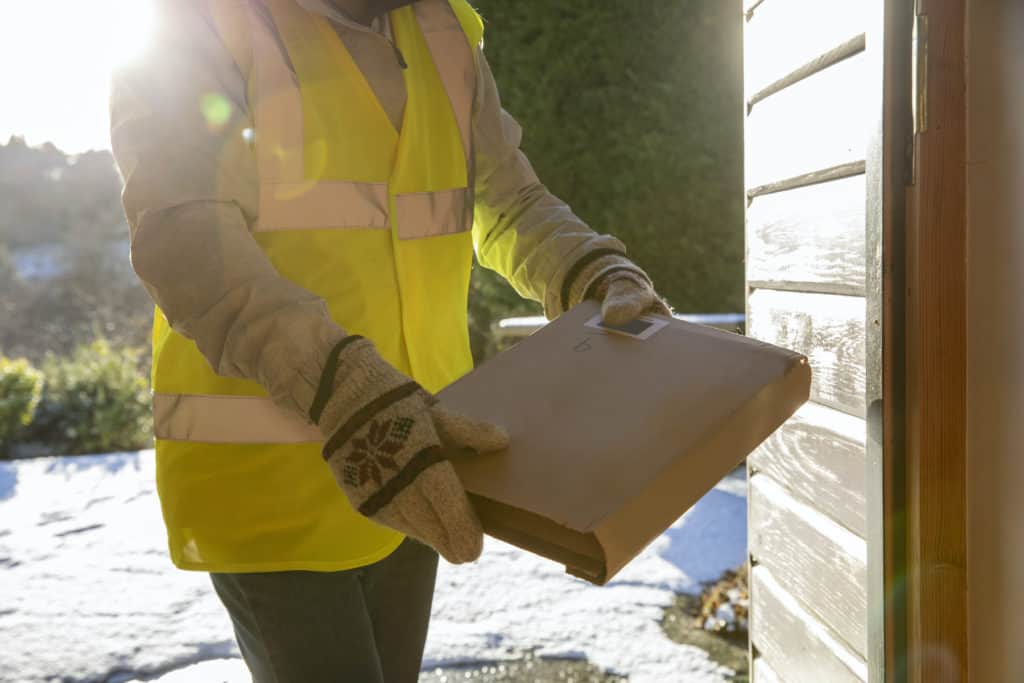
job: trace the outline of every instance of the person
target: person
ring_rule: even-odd
[[[158,489],[172,562],[180,569],[208,572],[233,624],[240,650],[256,681],[416,681],[431,609],[438,552],[450,563],[472,562],[482,553],[483,533],[450,459],[501,450],[509,438],[500,427],[453,413],[434,393],[471,369],[466,302],[473,254],[554,318],[586,298],[599,299],[606,321],[623,323],[647,311],[670,312],[618,239],[592,230],[541,184],[520,148],[521,128],[503,108],[482,47],[483,21],[464,0],[162,0],[157,30],[146,53],[114,74],[111,93],[111,143],[123,179],[133,267],[157,305],[153,331],[153,400]]]

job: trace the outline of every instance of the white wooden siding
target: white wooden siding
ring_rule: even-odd
[[[752,13],[745,30],[745,87],[748,99],[788,75],[865,32],[868,24],[868,4],[862,0],[768,0]]]
[[[867,57],[862,53],[806,78],[754,105],[747,119],[745,160],[747,191],[785,179],[865,159],[868,126],[871,119],[868,109],[869,100],[861,95],[870,72]]]
[[[869,127],[878,115],[870,109],[881,84],[873,77],[867,48],[873,4],[860,0],[746,0],[745,41],[747,232],[747,334],[807,354],[814,374],[811,401],[748,458],[752,606],[751,619],[751,674],[753,683],[837,683],[866,681],[868,651],[866,444],[866,301],[867,148]]]
[[[750,480],[749,544],[752,561],[782,579],[804,608],[823,624],[828,624],[837,636],[856,653],[864,657],[867,649],[866,542],[813,508],[792,498],[783,487],[768,476],[756,474]]]
[[[764,474],[783,484],[794,499],[813,507],[862,538],[866,538],[866,469],[865,452],[866,424],[863,420],[812,402],[807,404],[757,449],[748,460],[752,474]]]
[[[865,414],[865,301],[862,297],[766,290],[753,291],[748,297],[747,331],[750,336],[798,351],[809,358],[813,374],[811,394],[813,400],[860,417]]]
[[[855,176],[787,191],[758,196],[751,201],[747,213],[747,247],[748,261],[747,278],[751,287],[760,288],[790,289],[862,296],[865,292],[865,233],[866,189],[864,175]]]
[[[760,683],[783,683],[782,680],[763,657],[758,656],[753,658],[751,665],[751,679]]]
[[[865,663],[801,606],[799,602],[779,584],[786,578],[776,578],[767,568],[756,566],[751,570],[751,638],[759,653],[767,660],[779,679],[788,683],[862,683],[868,679]],[[755,683],[762,683],[763,679],[755,679]]]

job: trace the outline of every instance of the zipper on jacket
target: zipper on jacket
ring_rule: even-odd
[[[389,39],[385,38],[393,48],[396,57],[398,61],[399,66],[404,70],[408,68],[408,65],[402,53],[398,47],[396,43],[395,43]]]
[[[386,41],[392,48],[401,69],[407,69],[408,65],[400,49],[395,41],[392,31],[390,19],[385,13],[382,18],[382,31],[371,31]]]

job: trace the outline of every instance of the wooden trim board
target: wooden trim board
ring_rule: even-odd
[[[875,109],[880,117],[869,139],[867,180],[868,222],[866,249],[868,278],[866,284],[867,318],[866,362],[868,378],[866,399],[868,403],[866,457],[868,532],[869,678],[872,683],[906,680],[902,656],[906,648],[906,601],[903,581],[906,574],[906,375],[905,371],[907,187],[912,179],[913,108],[912,75],[913,2],[909,0],[873,0],[880,5],[873,24],[868,29],[871,67],[883,83]]]
[[[923,108],[918,118],[927,125],[916,134],[915,186],[910,192],[907,275],[907,402],[908,552],[907,561],[909,681],[924,683],[967,680],[966,456],[966,123],[965,0],[919,0],[919,13],[927,18],[927,40],[918,42]]]

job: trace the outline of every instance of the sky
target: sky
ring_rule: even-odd
[[[31,146],[50,141],[68,153],[78,153],[91,149],[109,149],[107,100],[109,76],[113,66],[132,57],[146,44],[152,22],[152,0],[4,0],[0,5],[0,67],[3,76],[3,103],[0,107],[0,145],[12,135],[23,136]]]

